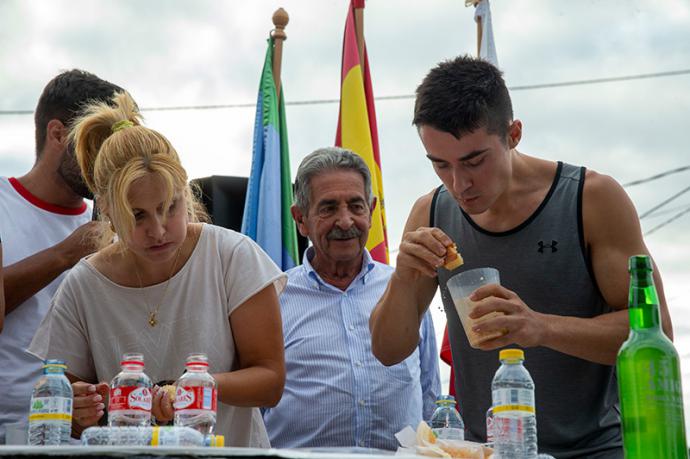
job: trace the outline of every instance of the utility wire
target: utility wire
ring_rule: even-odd
[[[684,69],[682,70],[642,74],[637,74],[624,76],[570,81],[508,87],[509,90],[515,91],[541,89],[572,86],[588,85],[626,81],[685,75],[690,74],[690,69]],[[203,105],[181,106],[168,106],[141,108],[140,111],[172,111],[195,110],[230,109],[237,108],[251,108],[256,107],[256,103],[239,103],[235,104],[219,104]],[[339,103],[341,99],[318,99],[310,100],[285,101],[285,105],[318,105]],[[374,99],[379,101],[413,99],[416,95],[392,95],[375,97]],[[33,114],[33,110],[0,110],[0,115],[28,115]]]
[[[669,219],[659,224],[648,231],[643,235],[647,236],[655,232],[671,223],[679,218],[684,215],[690,212],[690,206],[687,208],[679,212],[675,215]]]
[[[644,219],[658,209],[662,207],[676,199],[690,190],[690,185],[679,192],[675,194],[658,204],[641,215],[640,215],[639,219]]]
[[[648,216],[647,218],[655,218],[670,214],[685,209],[690,208],[690,203],[686,203],[686,204],[681,205],[670,208],[665,210],[659,211],[649,215]]]
[[[622,185],[624,187],[628,187],[637,185],[645,183],[652,181],[677,173],[690,169],[690,165],[688,165],[666,171],[649,177],[629,182]]]

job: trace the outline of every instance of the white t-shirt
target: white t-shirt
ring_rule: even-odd
[[[171,278],[166,296],[157,313],[158,324],[152,328],[147,321],[154,301],[160,301],[167,282],[144,288],[124,287],[113,282],[98,271],[84,258],[72,269],[54,298],[50,309],[31,343],[30,351],[43,358],[58,358],[66,361],[68,372],[86,381],[110,382],[119,371],[122,354],[128,352],[143,352],[146,373],[154,383],[164,380],[175,380],[183,373],[186,356],[191,353],[207,353],[210,373],[226,372],[237,368],[238,363],[229,317],[236,308],[268,285],[273,284],[279,295],[286,284],[286,276],[251,238],[230,230],[211,225],[203,225],[201,235],[190,257],[181,270]],[[269,447],[269,440],[258,408],[237,407],[218,403],[218,414],[215,432],[224,435],[228,446]]]
[[[49,204],[35,197],[16,180],[0,177],[0,236],[3,246],[3,266],[8,266],[55,245],[63,240],[77,228],[91,219],[90,207],[85,203],[79,209],[69,209]],[[27,421],[32,388],[41,375],[42,362],[25,351],[49,307],[51,299],[63,278],[64,273],[55,279],[47,286],[6,315],[3,331],[0,335],[0,415],[0,444],[4,443],[4,424],[12,422]]]

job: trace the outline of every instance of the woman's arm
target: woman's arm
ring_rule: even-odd
[[[218,384],[218,399],[223,403],[236,406],[269,407],[276,406],[282,395],[285,379],[284,345],[278,296],[274,286],[270,284],[235,309],[229,317],[239,363],[239,369],[231,372],[218,373],[213,375]]]

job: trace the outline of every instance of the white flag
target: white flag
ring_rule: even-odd
[[[498,62],[492,26],[490,6],[489,0],[480,0],[476,6],[474,18],[477,23],[481,22],[482,33],[481,42],[479,48],[479,57],[498,67]]]

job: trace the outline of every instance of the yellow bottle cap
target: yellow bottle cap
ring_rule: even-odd
[[[524,351],[520,349],[502,349],[499,354],[499,360],[524,360]]]

